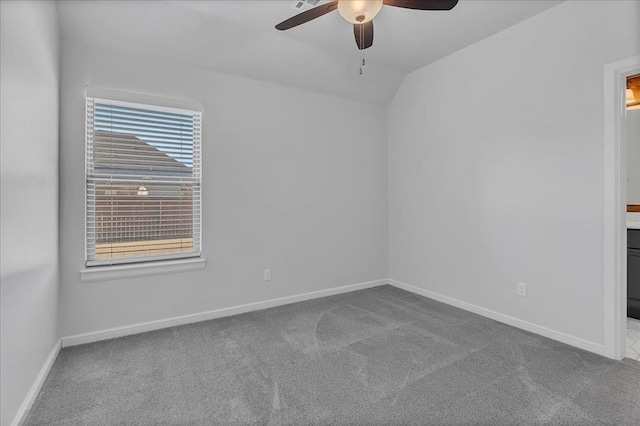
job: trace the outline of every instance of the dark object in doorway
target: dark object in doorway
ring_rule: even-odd
[[[629,229],[627,232],[628,239],[627,276],[627,316],[633,318],[640,319],[640,229]]]

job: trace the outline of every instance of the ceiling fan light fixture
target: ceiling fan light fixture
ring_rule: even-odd
[[[345,20],[353,24],[362,24],[373,20],[380,11],[383,5],[383,0],[339,0],[337,7],[340,14]]]

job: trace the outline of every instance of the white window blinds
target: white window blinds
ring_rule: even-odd
[[[87,97],[86,106],[86,265],[91,266],[150,261],[200,256],[201,236],[201,112]]]

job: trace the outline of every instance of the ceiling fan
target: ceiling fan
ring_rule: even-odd
[[[335,0],[328,3],[323,4],[294,16],[278,24],[275,28],[279,30],[287,30],[322,16],[337,9],[344,19],[353,24],[356,43],[360,50],[366,49],[372,46],[373,42],[373,19],[381,9],[383,5],[418,10],[450,10],[458,4],[458,0]]]

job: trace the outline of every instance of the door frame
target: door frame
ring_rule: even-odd
[[[626,222],[626,136],[625,126],[626,110],[625,101],[626,77],[640,72],[640,56],[636,56],[606,65],[604,69],[604,350],[607,357],[619,360],[625,357],[626,317],[626,306],[627,290],[626,286],[627,266],[626,251],[627,247]]]

